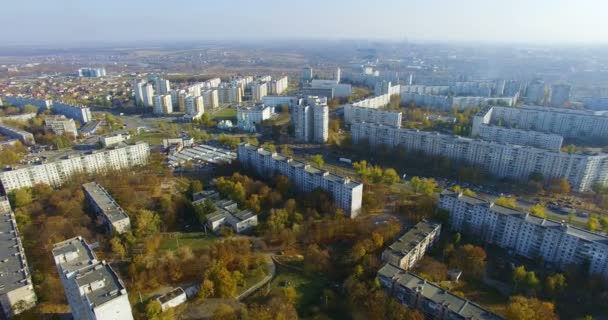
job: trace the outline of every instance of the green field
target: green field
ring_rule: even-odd
[[[194,250],[195,250],[210,246],[214,242],[221,239],[213,235],[205,235],[205,233],[201,232],[181,233],[178,232],[174,233],[163,233],[163,240],[160,246],[160,250],[175,250],[180,246],[187,246]]]
[[[160,132],[143,132],[141,133],[133,136],[130,140],[131,141],[144,141],[151,145],[158,145],[162,144],[162,140],[166,138],[167,138],[165,134]]]
[[[213,115],[213,119],[218,120],[232,120],[236,119],[237,113],[237,112],[236,108],[232,107],[227,107],[212,113],[214,114]]]

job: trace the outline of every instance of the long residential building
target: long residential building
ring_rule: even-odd
[[[75,173],[84,173],[91,174],[128,168],[134,166],[146,164],[150,153],[149,145],[144,142],[139,142],[134,144],[111,149],[107,149],[84,153],[73,154],[55,161],[42,164],[29,166],[0,172],[0,182],[5,193],[18,189],[35,185],[40,183],[55,186],[60,186]]]
[[[377,278],[382,286],[401,303],[421,311],[427,319],[446,320],[501,320],[501,317],[473,302],[448,291],[436,284],[430,282],[410,272],[406,272],[398,267],[387,262],[377,273]]]
[[[415,225],[415,226],[404,234],[396,241],[387,248],[382,254],[382,261],[393,264],[404,270],[409,270],[423,257],[426,252],[439,238],[441,231],[441,224],[424,220]]]
[[[346,124],[351,124],[357,122],[362,122],[375,123],[399,128],[401,127],[402,119],[402,113],[394,111],[363,107],[358,107],[350,104],[344,105],[344,120]]]
[[[117,319],[132,320],[133,318],[127,292],[123,283],[111,266],[104,261],[99,261],[89,244],[81,237],[75,237],[54,245],[52,253],[65,293],[72,315],[73,319],[84,320],[104,320]]]
[[[34,289],[26,258],[14,215],[7,197],[1,196],[0,201],[0,259],[1,263],[0,274],[0,304],[4,318],[9,319],[13,316],[33,307],[37,303],[37,299]]]
[[[90,182],[82,185],[87,199],[87,200],[97,216],[101,217],[104,224],[109,233],[113,234],[114,233],[121,234],[131,230],[131,225],[129,217],[110,195],[105,188],[104,188],[96,182]]]
[[[69,118],[79,121],[84,124],[85,124],[92,120],[92,115],[89,107],[78,105],[73,105],[65,103],[57,102],[57,101],[53,103],[52,110],[54,113],[63,115]]]
[[[353,218],[357,216],[362,206],[362,201],[363,185],[346,177],[339,176],[317,168],[302,162],[297,161],[285,156],[248,144],[240,144],[238,148],[238,158],[243,166],[257,172],[258,176],[269,177],[276,173],[286,176],[294,185],[298,189],[304,192],[310,192],[318,188],[322,189],[332,195],[333,199],[338,206],[344,210],[347,216]]]
[[[449,212],[450,227],[454,230],[475,235],[479,240],[511,250],[522,256],[532,259],[540,258],[546,263],[556,268],[563,269],[570,265],[581,265],[589,263],[589,273],[599,275],[608,281],[608,237],[560,222],[540,217],[524,212],[501,206],[489,201],[479,198],[446,190],[441,193],[439,207]]]
[[[439,109],[445,111],[450,111],[453,109],[464,109],[466,108],[484,106],[490,104],[502,104],[510,106],[514,105],[516,103],[518,96],[508,97],[482,97],[470,96],[456,97],[445,95],[439,95],[423,94],[404,92],[402,90],[401,97],[401,102],[406,104],[413,102],[419,107],[434,109]]]
[[[355,144],[367,141],[372,147],[379,146],[397,147],[412,151],[418,151],[428,155],[441,156],[457,161],[478,165],[497,177],[524,180],[528,179],[532,173],[540,173],[545,179],[556,178],[566,178],[574,191],[586,191],[596,184],[603,185],[608,185],[608,154],[574,154],[552,151],[525,146],[500,143],[423,131],[390,127],[382,125],[366,123],[353,123],[351,127],[352,140]]]
[[[28,145],[33,145],[35,144],[35,140],[33,134],[24,130],[12,127],[10,127],[1,123],[0,124],[0,134],[16,139],[20,140],[23,144]]]
[[[564,140],[562,136],[560,135],[529,130],[515,129],[491,125],[482,124],[473,127],[473,136],[485,140],[501,143],[505,143],[523,145],[559,152],[560,151]]]
[[[608,115],[601,112],[595,112],[587,110],[574,110],[570,109],[533,106],[510,107],[498,106],[491,106],[485,108],[474,117],[473,122],[473,134],[476,130],[476,126],[484,124],[496,124],[500,123],[503,126],[515,127],[521,129],[531,130],[562,135],[569,138],[587,139],[594,138],[608,138]]]
[[[37,107],[41,110],[43,110],[51,108],[53,104],[52,100],[39,99],[35,99],[30,97],[12,96],[3,96],[2,100],[4,104],[22,108],[26,105],[32,105]]]

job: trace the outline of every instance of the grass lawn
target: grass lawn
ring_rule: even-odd
[[[477,303],[482,306],[483,306],[500,315],[504,315],[506,312],[506,308],[508,304],[508,297],[504,296],[497,290],[489,286],[482,283],[461,281],[450,289],[452,292],[459,291],[463,293],[466,298]]]
[[[281,290],[287,286],[291,286],[295,288],[298,293],[298,298],[296,303],[296,307],[298,314],[304,317],[311,315],[313,306],[321,304],[320,300],[323,296],[323,289],[329,286],[326,279],[318,275],[312,276],[308,276],[300,272],[293,271],[281,266],[277,266],[275,278],[270,282],[270,290]]]
[[[213,119],[216,120],[223,120],[230,119],[228,120],[236,119],[237,113],[237,112],[236,108],[232,107],[226,107],[213,113]]]
[[[144,141],[151,145],[158,145],[162,144],[162,140],[168,137],[163,133],[159,132],[143,132],[134,136],[129,140],[134,141]]]
[[[160,250],[176,250],[178,246],[188,246],[193,250],[201,249],[202,248],[207,247],[216,241],[220,240],[217,236],[211,235],[207,235],[203,232],[196,232],[182,233],[176,232],[178,233],[163,233],[163,240],[160,246]]]

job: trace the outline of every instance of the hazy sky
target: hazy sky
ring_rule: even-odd
[[[4,0],[2,4],[2,29],[0,41],[11,43],[104,42],[114,42],[159,40],[164,41],[240,39],[365,39],[473,41],[551,43],[583,42],[588,43],[608,43],[608,0],[356,0],[106,0]]]

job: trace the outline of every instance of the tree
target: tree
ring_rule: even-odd
[[[513,197],[508,197],[510,198],[504,197],[500,197],[495,200],[495,204],[498,205],[509,208],[513,209],[517,209],[517,199]]]
[[[261,147],[273,153],[275,153],[277,149],[275,145],[269,142],[264,142]]]
[[[391,184],[396,183],[400,181],[400,178],[395,169],[389,168],[384,170],[383,176],[382,178],[383,182],[390,185]]]
[[[531,214],[538,216],[542,218],[546,218],[547,216],[545,207],[540,203],[536,203],[538,204],[533,205],[529,210]]]
[[[205,278],[213,282],[213,286],[215,295],[223,298],[232,297],[235,295],[237,287],[237,283],[231,272],[224,266],[219,263],[215,263],[205,274]]]
[[[466,244],[457,248],[452,256],[450,260],[450,265],[459,269],[462,270],[465,275],[469,275],[475,277],[480,277],[485,272],[486,258],[486,252],[480,247],[468,244]]]
[[[563,274],[559,273],[556,273],[556,274],[548,276],[545,280],[545,290],[547,291],[548,295],[554,297],[565,289],[567,285],[566,282],[566,278]]]
[[[424,194],[428,196],[432,196],[435,191],[437,187],[437,184],[435,180],[431,178],[422,178],[422,179],[416,176],[414,176],[410,181],[410,185],[412,188],[414,192]]]
[[[525,268],[526,267],[522,265],[513,269],[512,273],[512,277],[513,281],[515,284],[516,291],[518,287],[525,281],[527,272]]]
[[[295,304],[296,301],[298,296],[296,289],[292,286],[288,286],[283,289],[283,294],[285,298],[286,301],[291,304]]]
[[[218,305],[213,313],[213,317],[211,317],[215,320],[237,320],[237,315],[235,311],[230,305],[223,303],[222,303]]]
[[[148,210],[143,209],[138,211],[135,217],[135,224],[134,233],[136,237],[143,237],[158,233],[161,221],[159,216],[153,212]]]
[[[196,193],[203,191],[203,185],[201,181],[199,180],[192,180],[190,183],[189,192],[191,196]]]
[[[214,284],[211,280],[206,279],[204,280],[203,280],[200,286],[200,291],[199,289],[198,295],[200,299],[205,299],[210,297],[214,295]]]
[[[324,164],[324,160],[322,155],[318,154],[310,157],[310,161],[317,167],[319,168],[323,168]]]
[[[280,146],[280,153],[286,156],[293,156],[293,151],[288,145],[284,144]]]
[[[521,296],[515,296],[510,298],[510,301],[506,311],[507,319],[528,320],[557,320],[558,318],[554,311],[554,305],[551,303],[542,301],[536,298],[528,298]]]
[[[463,192],[464,195],[469,196],[473,196],[473,197],[477,195],[475,192],[468,188],[466,188]]]
[[[110,244],[112,253],[121,259],[124,259],[127,253],[125,248],[118,237],[115,237],[110,240]]]
[[[154,320],[159,319],[162,312],[162,308],[160,303],[158,301],[154,300],[150,300],[146,305],[145,310],[146,315],[148,320],[149,319]]]
[[[588,230],[593,232],[597,231],[600,227],[600,222],[597,216],[598,215],[593,215],[588,219],[587,226]]]
[[[33,200],[30,188],[20,188],[9,193],[9,199],[11,203],[13,208],[19,208],[27,205],[31,203],[32,203]]]

